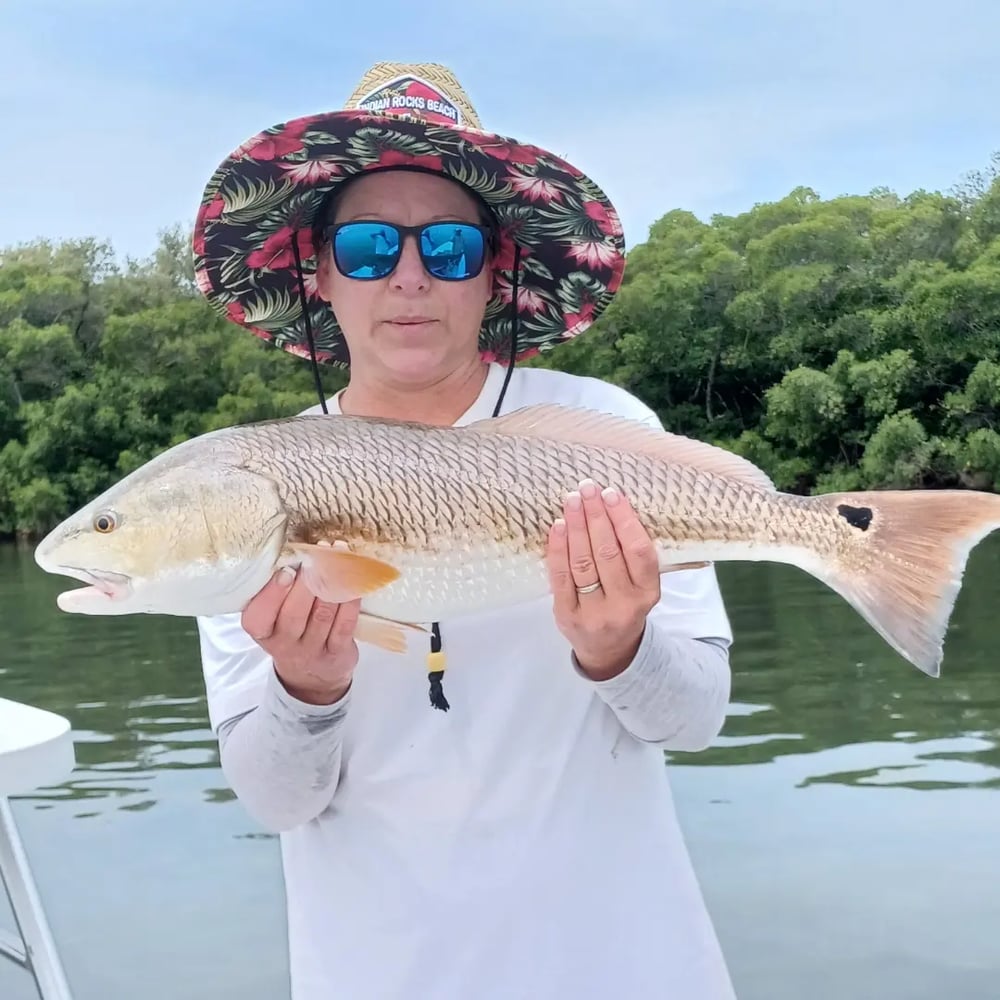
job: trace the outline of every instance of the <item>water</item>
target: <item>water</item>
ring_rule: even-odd
[[[932,681],[898,658],[846,604],[800,572],[782,566],[726,565],[718,570],[735,631],[733,705],[723,734],[709,751],[671,760],[674,792],[688,841],[742,1000],[936,1000],[946,994],[977,1000],[1000,996],[1000,850],[1000,673],[997,662],[1000,536],[974,550],[948,638],[942,679]],[[208,726],[193,621],[150,618],[86,619],[58,613],[53,598],[66,584],[37,572],[27,551],[0,545],[0,695],[64,713],[74,725],[79,765],[71,780],[13,803],[76,1000],[177,1000],[268,1000],[287,995],[283,904],[277,840],[262,833],[227,791]],[[27,976],[0,960],[0,998],[33,1000]],[[12,927],[11,915],[0,897],[0,926]]]

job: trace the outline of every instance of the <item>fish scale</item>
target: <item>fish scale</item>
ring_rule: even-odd
[[[359,543],[380,533],[397,537],[405,544],[430,544],[440,548],[455,543],[454,530],[474,533],[463,537],[464,543],[502,540],[538,552],[554,518],[560,516],[562,498],[585,477],[616,485],[632,499],[648,529],[662,542],[754,539],[765,511],[763,493],[694,469],[638,461],[627,453],[559,442],[488,437],[457,449],[449,432],[419,429],[419,442],[433,458],[421,463],[413,455],[412,429],[396,425],[376,426],[368,438],[343,435],[331,447],[321,448],[315,436],[296,433],[274,441],[266,451],[252,438],[243,457],[244,468],[274,478],[295,521],[327,525],[354,534]]]
[[[390,563],[401,572],[400,579],[365,599],[365,608],[384,617],[422,622],[481,610],[501,600],[529,599],[543,595],[549,586],[543,558],[550,526],[562,512],[562,499],[586,477],[617,486],[633,500],[641,518],[664,552],[685,552],[692,560],[700,556],[696,545],[733,539],[732,524],[712,511],[741,510],[756,491],[702,471],[639,459],[631,453],[572,442],[492,435],[457,437],[451,430],[362,421],[332,442],[302,426],[284,424],[281,436],[262,449],[259,436],[248,438],[242,464],[253,473],[274,476],[274,456],[280,456],[279,492],[291,515],[290,536],[311,540],[344,540],[352,550]],[[743,516],[737,538],[751,542],[757,533],[752,521]],[[297,470],[293,479],[284,470],[291,465]]]

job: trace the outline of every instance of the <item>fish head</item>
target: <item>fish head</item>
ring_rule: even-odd
[[[184,616],[214,615],[238,611],[269,580],[284,544],[287,519],[276,488],[270,480],[237,467],[196,459],[189,461],[151,461],[78,510],[48,533],[35,548],[35,561],[44,571],[79,579],[87,586],[60,593],[56,603],[63,611],[91,615],[164,614]]]

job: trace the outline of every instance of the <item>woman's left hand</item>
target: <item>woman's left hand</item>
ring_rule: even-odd
[[[647,616],[660,598],[660,573],[654,543],[626,497],[613,487],[602,490],[591,480],[586,480],[564,500],[564,519],[555,521],[548,538],[547,561],[557,626],[570,642],[582,671],[595,680],[607,679],[620,673],[632,662],[643,637]]]

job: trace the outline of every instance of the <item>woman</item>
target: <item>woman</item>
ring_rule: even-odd
[[[554,598],[501,612],[435,624],[433,668],[447,655],[447,700],[438,686],[428,710],[419,654],[389,654],[355,639],[358,605],[325,606],[291,575],[275,577],[241,615],[199,621],[205,680],[224,772],[243,805],[266,827],[281,832],[293,994],[296,1000],[586,998],[651,996],[716,1000],[734,995],[674,814],[661,751],[695,751],[708,745],[723,725],[729,692],[729,625],[711,568],[672,572],[661,580],[648,537],[614,485],[587,482],[565,499],[565,519],[554,527],[547,556]],[[457,425],[540,401],[585,406],[658,424],[650,409],[616,386],[559,372],[513,368],[515,359],[582,332],[604,309],[620,283],[624,260],[617,214],[595,183],[549,153],[483,132],[460,86],[443,67],[377,65],[342,111],[271,128],[237,150],[217,171],[204,197],[194,243],[200,286],[221,311],[294,353],[318,360],[350,366],[348,387],[315,410]]]

